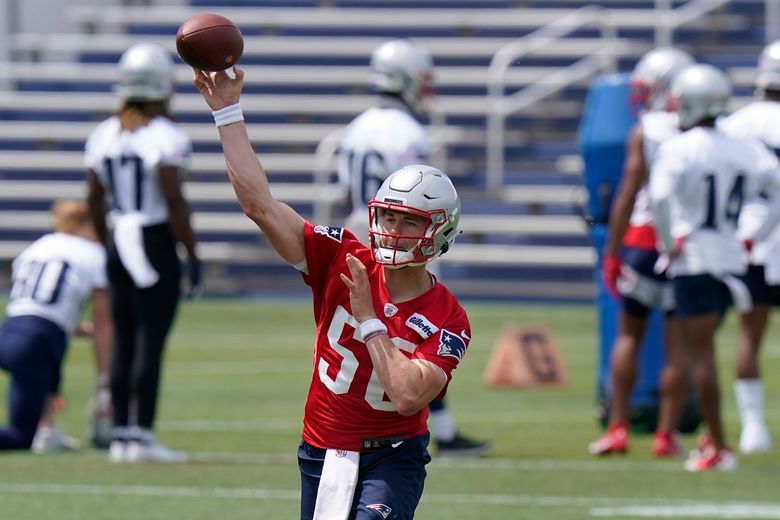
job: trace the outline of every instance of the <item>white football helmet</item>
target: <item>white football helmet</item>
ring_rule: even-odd
[[[761,90],[780,90],[780,40],[776,40],[765,47],[760,56],[758,64],[758,74],[756,78],[756,87]]]
[[[370,62],[370,66],[372,74],[372,84],[378,92],[384,92],[393,93],[399,96],[414,110],[420,110],[424,100],[432,95],[433,67],[432,58],[425,48],[411,40],[403,39],[395,39],[382,44],[373,51]]]
[[[448,251],[458,234],[458,226],[461,210],[461,204],[457,192],[447,175],[435,168],[424,165],[408,165],[391,174],[384,182],[373,199],[368,203],[369,213],[369,241],[374,258],[378,263],[396,268],[406,266],[422,265]],[[404,236],[383,227],[381,218],[386,210],[423,217],[428,220],[428,226],[422,237],[414,236]],[[399,248],[399,240],[418,239],[417,244],[409,249]]]
[[[688,53],[672,47],[659,47],[648,52],[638,61],[630,76],[631,98],[632,106],[639,111],[645,110],[652,111],[667,109],[667,97],[670,85],[675,75],[689,65],[693,64],[694,60]]]
[[[173,62],[169,54],[164,49],[154,44],[142,43],[134,45],[124,52],[118,63],[119,75],[119,82],[114,88],[114,92],[125,101],[162,101],[168,99],[173,91]]]
[[[689,128],[706,118],[719,116],[727,111],[731,96],[732,88],[731,84],[725,73],[712,65],[704,64],[696,64],[686,68],[675,77],[671,87],[671,97],[679,115],[680,128]]]

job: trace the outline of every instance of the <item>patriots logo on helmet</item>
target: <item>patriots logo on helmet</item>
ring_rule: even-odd
[[[392,510],[390,507],[384,504],[371,504],[366,506],[365,505],[366,509],[372,510],[378,512],[385,520],[389,516]]]
[[[320,225],[314,226],[314,232],[320,234],[324,235],[331,239],[340,243],[342,242],[342,238],[343,230],[341,227],[333,227]]]
[[[442,328],[440,336],[440,342],[438,351],[438,355],[452,357],[461,360],[467,348],[466,342],[457,334],[450,332]]]

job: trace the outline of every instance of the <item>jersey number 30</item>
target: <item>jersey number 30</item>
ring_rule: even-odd
[[[29,298],[40,304],[49,305],[56,304],[59,298],[66,275],[71,266],[64,260],[52,260],[47,262],[30,261],[21,266],[11,292],[11,298]]]

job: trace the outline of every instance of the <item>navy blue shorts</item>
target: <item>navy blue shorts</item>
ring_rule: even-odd
[[[699,274],[697,275],[683,275],[677,276],[673,279],[674,293],[676,302],[675,317],[680,318],[690,318],[710,314],[724,315],[733,302],[731,293],[725,283],[708,274]]]
[[[48,395],[57,391],[59,387],[61,365],[67,342],[65,333],[55,324],[45,319],[35,316],[8,317],[0,328],[0,367],[10,374],[8,397],[9,408],[8,412],[9,424],[0,428],[0,450],[21,449],[28,449],[31,444]]]
[[[412,519],[422,494],[427,471],[424,466],[432,460],[427,450],[430,434],[425,434],[406,440],[397,447],[387,446],[371,452],[362,452],[360,458],[358,482],[351,509],[349,520],[403,520]],[[309,520],[313,517],[319,483],[326,451],[302,441],[297,452],[302,482],[301,503],[301,520]]]
[[[764,266],[754,265],[750,265],[746,275],[739,277],[747,286],[750,292],[754,305],[763,305],[780,306],[780,286],[776,285],[772,286],[767,284],[765,278]]]

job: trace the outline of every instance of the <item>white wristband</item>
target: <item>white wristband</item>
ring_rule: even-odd
[[[359,325],[359,330],[364,342],[369,336],[374,337],[378,334],[386,334],[388,331],[387,327],[378,318],[374,318],[365,321]]]
[[[235,103],[235,104],[227,106],[223,108],[212,112],[216,126],[218,127],[245,120],[241,109],[240,103]]]

